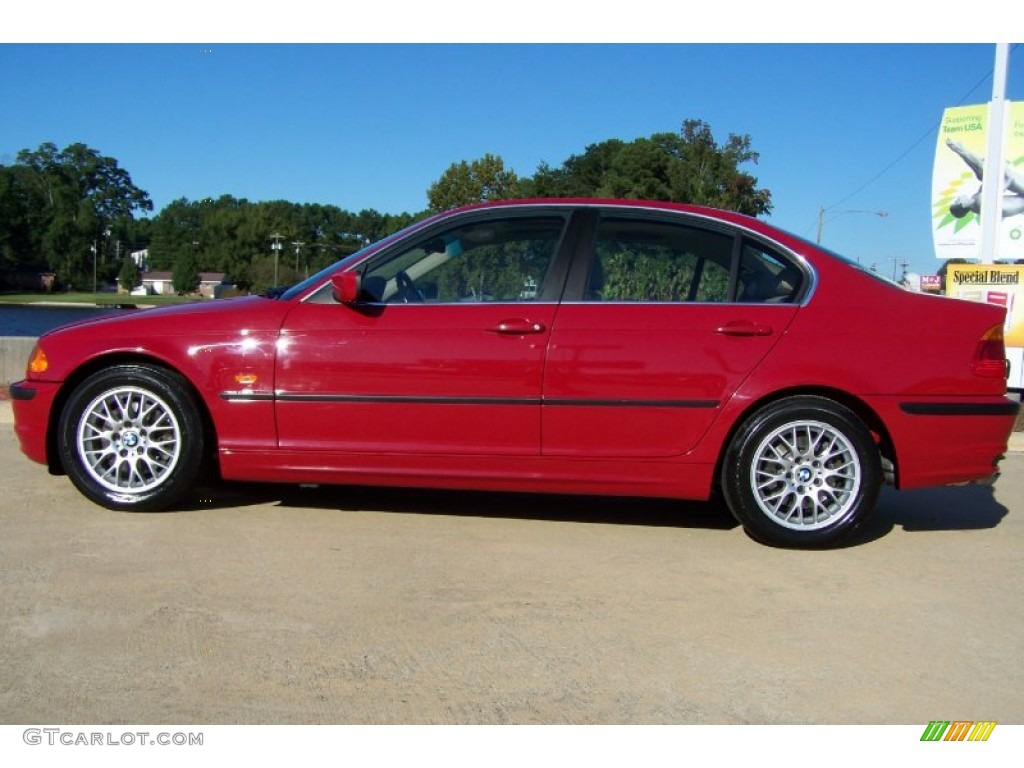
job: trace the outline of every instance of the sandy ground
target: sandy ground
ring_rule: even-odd
[[[748,723],[925,724],[937,718],[1024,723],[1024,618],[1021,583],[1024,554],[1024,454],[1011,454],[996,489],[958,488],[884,494],[874,528],[855,546],[827,552],[792,552],[757,545],[715,504],[360,489],[305,490],[286,487],[231,487],[200,493],[182,512],[126,515],[98,508],[19,454],[9,423],[0,423],[0,722],[9,724],[424,723]]]

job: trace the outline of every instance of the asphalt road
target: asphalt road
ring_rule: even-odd
[[[0,722],[9,724],[424,723],[735,723],[925,724],[938,718],[1024,723],[1024,617],[1021,582],[1024,553],[1024,453],[1011,454],[995,489],[965,487],[883,494],[875,524],[862,540],[844,549],[820,552],[781,551],[756,544],[715,504],[409,491],[232,487],[202,494],[183,512],[126,515],[98,508],[18,453],[6,404],[0,406]]]

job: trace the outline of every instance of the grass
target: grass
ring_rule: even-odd
[[[99,306],[121,304],[148,305],[164,305],[194,302],[202,300],[195,297],[167,296],[150,295],[142,296],[132,296],[125,294],[81,292],[67,292],[43,293],[36,292],[32,293],[0,293],[0,303],[17,304],[83,304]]]

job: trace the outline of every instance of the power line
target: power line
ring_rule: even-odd
[[[902,153],[869,180],[837,202],[825,207],[825,212],[841,205],[874,183],[900,162],[925,140],[935,135],[941,124],[941,117],[934,123]],[[956,102],[955,106],[960,106],[983,84],[993,77],[994,71],[990,69],[987,74],[982,77]],[[1010,49],[1010,56],[1018,48],[1020,44],[1014,44]]]

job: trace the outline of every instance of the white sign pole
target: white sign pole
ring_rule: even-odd
[[[982,236],[981,264],[992,264],[998,256],[997,251],[1002,215],[1002,201],[1005,183],[1002,157],[1006,124],[1005,113],[1008,61],[1008,43],[997,43],[993,82],[993,92],[988,111],[988,143],[983,174],[981,217]]]

